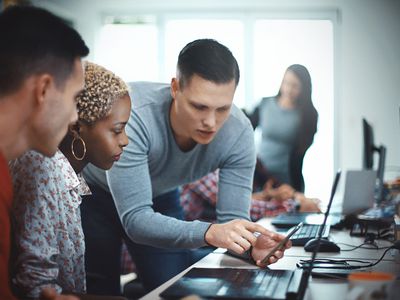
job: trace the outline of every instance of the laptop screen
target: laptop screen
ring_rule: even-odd
[[[302,278],[300,284],[299,291],[297,295],[297,300],[303,300],[308,283],[316,256],[319,250],[320,242],[322,238],[323,229],[326,224],[327,220],[332,204],[334,196],[336,192],[339,181],[341,175],[341,171],[339,169],[336,173],[332,188],[330,197],[326,212],[325,213],[323,222],[321,227],[320,228],[317,239],[317,244],[314,251],[313,251],[311,259],[309,266],[305,269],[304,270]]]
[[[373,207],[374,199],[374,192],[376,183],[376,179],[377,175],[375,170],[350,170],[346,172],[346,177],[344,190],[343,203],[343,209],[342,213],[347,216],[348,215],[357,214],[362,212],[368,209]]]

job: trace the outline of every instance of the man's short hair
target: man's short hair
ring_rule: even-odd
[[[66,24],[62,19],[43,9],[31,6],[10,6],[3,11],[0,15],[0,96],[8,94],[17,90],[28,77],[37,74],[48,73],[54,76],[56,84],[59,88],[63,88],[65,81],[71,74],[73,70],[75,59],[86,56],[90,51],[77,31]]]
[[[187,44],[181,51],[178,58],[177,69],[179,83],[181,88],[182,88],[190,81],[191,77],[195,74],[205,79],[218,84],[229,83],[234,79],[237,86],[240,76],[239,68],[235,58],[229,49],[215,40],[211,39],[198,39]]]

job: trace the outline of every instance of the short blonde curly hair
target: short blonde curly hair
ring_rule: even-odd
[[[84,63],[85,73],[85,88],[77,97],[78,120],[88,124],[92,124],[106,116],[110,112],[111,108],[115,101],[124,96],[129,94],[129,89],[125,82],[119,77],[112,72],[99,65],[87,61]]]

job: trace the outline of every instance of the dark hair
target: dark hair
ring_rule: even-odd
[[[18,89],[27,77],[35,74],[48,73],[54,76],[57,87],[62,87],[66,79],[71,75],[73,68],[75,59],[85,56],[89,53],[89,49],[85,44],[78,32],[66,24],[62,19],[43,9],[31,6],[10,6],[3,11],[0,16],[0,95],[5,95]]]
[[[307,68],[302,65],[298,64],[293,64],[287,68],[286,72],[289,71],[293,72],[300,81],[301,85],[301,92],[296,102],[297,107],[301,110],[305,109],[309,107],[313,107],[312,101],[311,98],[312,89],[311,78]],[[277,97],[281,96],[281,91],[279,90]]]
[[[313,137],[317,129],[317,125],[318,115],[317,111],[314,106],[311,99],[312,89],[311,78],[307,68],[302,65],[298,64],[293,64],[287,68],[286,72],[289,71],[293,72],[298,79],[300,80],[301,84],[301,92],[296,102],[297,108],[300,112],[301,116],[300,134],[298,136],[298,152],[305,152],[311,144],[313,140]],[[277,98],[281,95],[281,92],[279,91]]]
[[[228,83],[234,79],[237,86],[240,76],[239,68],[236,59],[227,47],[212,39],[198,39],[187,44],[181,51],[178,58],[177,66],[179,83],[182,88],[190,81],[191,77],[195,74],[205,79],[218,84],[223,83]]]

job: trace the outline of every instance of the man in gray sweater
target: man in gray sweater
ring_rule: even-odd
[[[105,172],[90,165],[83,173],[91,187],[94,199],[84,199],[82,206],[82,217],[86,243],[87,287],[89,293],[115,294],[119,284],[118,263],[121,240],[125,239],[129,250],[134,258],[139,275],[147,291],[154,288],[193,263],[199,256],[189,249],[209,246],[226,248],[235,254],[246,254],[260,266],[262,259],[283,237],[249,221],[249,209],[255,160],[253,129],[248,119],[232,102],[239,79],[239,69],[236,61],[229,49],[213,40],[204,39],[194,41],[185,46],[179,54],[176,78],[172,78],[171,85],[146,82],[130,83],[132,104],[131,116],[126,128],[130,141],[120,159],[109,172]],[[218,223],[214,224],[199,221],[183,222],[183,211],[179,203],[179,186],[195,180],[219,168]],[[278,250],[269,262],[273,263],[284,254]],[[262,233],[258,239],[254,232]]]

